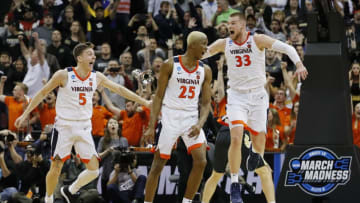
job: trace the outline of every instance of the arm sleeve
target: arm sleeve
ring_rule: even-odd
[[[287,54],[292,61],[296,66],[297,62],[301,62],[300,58],[295,49],[295,48],[285,43],[278,40],[277,40],[273,43],[272,48],[273,50],[282,53]]]

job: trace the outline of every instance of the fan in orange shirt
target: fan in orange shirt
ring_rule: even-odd
[[[122,124],[122,136],[127,139],[130,146],[139,146],[145,128],[147,128],[149,120],[149,111],[150,111],[147,107],[143,106],[139,106],[132,101],[127,100],[125,103],[125,110],[122,110],[114,106],[110,100],[104,92],[102,92],[102,96],[108,109],[115,115],[120,116],[119,124]]]
[[[26,95],[28,88],[25,84],[21,83],[17,83],[13,90],[13,95],[15,96],[7,96],[3,95],[3,89],[5,82],[7,78],[6,76],[2,76],[0,82],[0,101],[5,103],[8,109],[8,129],[14,132],[18,131],[25,132],[26,132],[26,127],[36,122],[38,118],[34,117],[29,120],[29,122],[25,122],[24,125],[17,129],[14,124],[17,118],[20,117],[24,110],[24,109],[30,101]]]
[[[285,102],[286,97],[285,96],[285,91],[282,89],[278,89],[275,95],[275,99],[274,104],[270,104],[270,108],[275,109],[279,112],[278,113],[280,119],[282,130],[283,131],[285,131],[286,126],[290,126],[290,119],[291,109],[286,107]]]
[[[101,94],[98,89],[94,92],[93,101],[93,112],[91,120],[92,122],[92,133],[96,148],[97,148],[100,138],[104,136],[104,130],[106,126],[107,121],[114,115],[103,106],[99,105],[99,103],[101,99]]]
[[[352,121],[353,139],[353,143],[359,147],[360,147],[360,103],[356,104],[353,116],[352,117]]]
[[[53,91],[48,94],[49,95],[45,98],[45,102],[43,102],[37,107],[36,111],[40,112],[39,113],[39,117],[41,125],[42,130],[44,130],[45,126],[48,125],[53,125],[55,122],[56,112],[55,108],[56,100],[56,95],[54,91]]]
[[[284,135],[283,127],[282,129],[281,124],[280,117],[277,110],[273,108],[270,108],[268,112],[268,118],[266,140],[266,144],[265,146],[266,150],[270,151],[274,149],[281,149],[281,150],[285,149],[287,143],[286,138]]]

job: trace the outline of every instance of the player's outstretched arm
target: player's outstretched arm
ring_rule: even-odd
[[[200,104],[200,117],[197,124],[196,125],[191,127],[191,131],[188,137],[192,137],[197,136],[200,134],[200,130],[203,126],[207,119],[210,110],[211,94],[211,89],[212,73],[211,69],[206,65],[205,66],[205,78],[202,86]]]
[[[118,94],[123,97],[130,100],[135,101],[135,102],[148,107],[150,106],[150,102],[142,98],[141,97],[130,90],[112,81],[105,77],[102,73],[96,71],[97,79],[99,81],[98,85],[107,88],[113,92]]]
[[[289,57],[296,66],[296,74],[299,78],[299,82],[300,81],[300,77],[304,80],[305,80],[308,74],[307,70],[304,66],[301,60],[294,47],[278,40],[272,38],[266,35],[262,34],[256,34],[254,37],[255,42],[258,47],[262,50],[265,48],[274,50],[275,51],[288,55]]]
[[[163,100],[168,83],[169,79],[171,76],[173,68],[173,61],[174,60],[170,59],[163,63],[163,64],[160,69],[160,74],[157,85],[155,96],[152,102],[150,117],[149,126],[147,130],[144,135],[147,142],[152,143],[153,141],[155,123],[157,119],[160,112]]]
[[[25,123],[25,121],[28,116],[39,104],[48,94],[58,86],[62,86],[66,83],[67,79],[67,71],[65,70],[58,70],[53,76],[44,86],[34,97],[29,104],[23,113],[15,122],[15,125],[18,129],[24,121]]]
[[[212,56],[218,53],[224,52],[226,43],[226,39],[218,39],[209,46],[208,45],[207,52],[203,55],[202,59],[204,59]]]

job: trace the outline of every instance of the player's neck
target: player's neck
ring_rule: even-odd
[[[247,31],[242,31],[244,32],[241,32],[240,36],[236,38],[238,39],[234,40],[239,44],[241,44],[245,42],[246,39],[247,41],[248,33]]]
[[[76,68],[75,66],[76,72],[81,78],[85,78],[89,73],[91,71],[88,67],[88,64],[84,65],[86,64],[77,64]]]
[[[181,57],[181,61],[184,66],[189,70],[194,70],[192,69],[196,68],[197,64],[197,59],[194,57],[192,56],[194,55],[188,52],[187,52]]]

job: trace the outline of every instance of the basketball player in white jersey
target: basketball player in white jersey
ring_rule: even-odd
[[[77,66],[57,71],[50,80],[36,95],[29,104],[24,112],[15,122],[15,126],[19,126],[26,121],[31,111],[54,89],[59,87],[56,105],[56,118],[51,143],[52,161],[51,166],[46,178],[46,192],[45,203],[53,203],[53,193],[58,181],[59,176],[64,162],[70,157],[72,147],[74,146],[77,153],[85,164],[87,169],[82,172],[75,181],[69,186],[62,187],[61,192],[67,203],[74,202],[78,194],[79,189],[93,180],[99,175],[99,166],[98,155],[91,134],[92,100],[93,94],[98,86],[103,86],[124,97],[149,107],[149,102],[143,99],[124,87],[117,84],[107,79],[102,73],[93,71],[93,65],[96,58],[91,43],[81,43],[75,47],[73,52],[74,56],[77,61]]]
[[[154,129],[156,121],[161,109],[161,126],[160,135],[150,172],[146,183],[145,194],[145,203],[152,203],[157,189],[158,179],[163,168],[167,161],[170,157],[172,149],[180,135],[188,149],[188,153],[192,155],[193,159],[193,167],[189,176],[184,197],[182,202],[191,202],[195,195],[201,182],[206,163],[206,140],[205,135],[202,129],[208,115],[210,106],[211,92],[210,86],[212,78],[212,74],[211,69],[200,61],[207,48],[207,38],[204,33],[195,31],[190,33],[187,39],[187,50],[184,55],[171,58],[164,63],[161,68],[155,98],[154,96],[150,120],[149,127],[145,133],[146,137],[153,143],[155,130]],[[200,99],[200,113],[199,110],[199,99]],[[201,92],[201,99],[199,98]]]
[[[230,122],[231,142],[228,153],[228,157],[231,175],[231,194],[230,196],[232,203],[242,203],[241,192],[241,186],[238,182],[238,174],[241,162],[241,153],[242,139],[244,128],[249,130],[251,134],[252,145],[247,162],[247,167],[249,171],[255,171],[260,177],[267,202],[271,203],[275,203],[275,195],[271,172],[270,168],[263,159],[266,137],[265,138],[266,131],[267,111],[269,103],[268,96],[264,88],[266,82],[265,67],[265,49],[271,49],[288,55],[289,57],[296,66],[296,73],[299,78],[306,79],[308,73],[296,51],[293,47],[282,42],[265,35],[259,34],[252,36],[246,30],[246,20],[243,14],[239,13],[235,13],[230,15],[228,22],[229,24],[230,37],[225,39],[219,39],[209,46],[204,58],[211,56],[220,52],[225,53],[228,69],[229,84],[228,95],[227,114]]]

